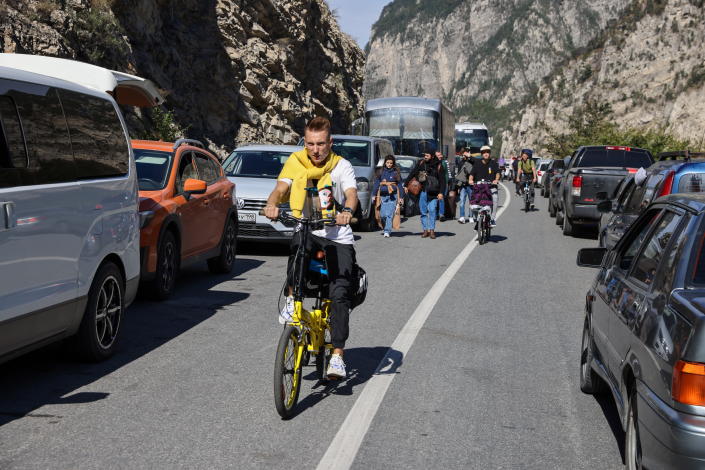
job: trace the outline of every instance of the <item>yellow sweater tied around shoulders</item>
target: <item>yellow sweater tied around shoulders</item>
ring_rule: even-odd
[[[289,203],[294,217],[301,217],[305,202],[306,196],[306,188],[309,180],[318,180],[317,188],[321,189],[327,186],[332,186],[331,173],[338,163],[342,158],[331,151],[326,162],[322,167],[318,167],[313,164],[309,158],[306,149],[292,153],[284,165],[278,179],[289,179],[293,181],[290,190]]]

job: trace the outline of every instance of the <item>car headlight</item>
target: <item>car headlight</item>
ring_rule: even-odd
[[[147,226],[154,217],[155,214],[154,211],[141,211],[139,212],[140,222],[140,229],[141,229]]]
[[[356,178],[357,184],[357,190],[360,192],[368,192],[370,188],[369,187],[369,181],[367,178],[363,177],[358,177]]]

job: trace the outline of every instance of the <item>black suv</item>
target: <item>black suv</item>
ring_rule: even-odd
[[[628,468],[702,468],[705,461],[705,254],[703,250],[705,237],[705,195],[686,195],[676,194],[660,198],[645,209],[613,249],[587,248],[578,252],[578,265],[600,267],[599,272],[586,297],[585,317],[580,362],[580,386],[585,393],[594,393],[611,390],[626,433],[625,456]]]

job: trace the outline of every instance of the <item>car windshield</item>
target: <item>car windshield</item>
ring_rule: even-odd
[[[540,171],[544,171],[548,168],[549,164],[547,163],[542,163],[539,168]]]
[[[234,151],[226,160],[224,164],[224,170],[227,176],[232,176],[262,178],[276,179],[280,173],[283,166],[286,161],[292,152],[284,151]]]
[[[143,149],[133,149],[135,157],[138,180],[138,190],[151,191],[163,189],[166,185],[170,167],[173,156],[173,152],[162,151]]]
[[[456,145],[456,153],[461,152],[463,148],[469,148],[472,154],[473,153],[479,152],[480,148],[485,145],[489,145],[489,137],[487,129],[464,129],[455,131]]]
[[[649,154],[644,151],[630,151],[618,149],[596,148],[588,148],[582,155],[576,167],[610,167],[647,168],[652,164],[652,160]]]
[[[334,139],[332,151],[348,160],[353,166],[370,166],[370,142],[361,140],[338,139]]]

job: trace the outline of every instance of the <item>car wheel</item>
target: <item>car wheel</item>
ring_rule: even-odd
[[[119,269],[114,263],[108,262],[100,267],[91,285],[85,310],[76,339],[79,353],[85,360],[96,361],[103,360],[112,355],[116,343],[124,309],[124,279]]]
[[[156,299],[161,300],[166,299],[172,295],[179,269],[180,259],[179,248],[174,235],[172,231],[166,231],[163,236],[158,249],[157,266],[155,278],[153,282],[153,286],[152,293]]]
[[[548,207],[549,215],[551,218],[555,218],[556,216],[556,210],[554,205],[553,202],[549,196]]]
[[[631,393],[629,398],[627,416],[627,423],[625,439],[625,467],[630,470],[638,470],[642,469],[642,452],[638,421],[637,398],[635,387]]]
[[[570,219],[566,214],[565,216],[564,214],[562,227],[563,235],[570,236],[572,236],[574,231],[574,226]]]
[[[605,385],[603,381],[591,367],[594,355],[594,343],[590,329],[589,319],[585,318],[581,347],[580,364],[580,387],[581,391],[587,394],[599,395],[605,391]]]
[[[374,214],[374,209],[375,208],[371,207],[367,218],[362,218],[362,213],[360,210],[358,218],[358,230],[364,232],[370,232],[374,231],[377,224]]]
[[[226,274],[231,272],[235,263],[237,244],[237,230],[236,225],[232,218],[228,217],[228,220],[225,226],[221,244],[219,256],[207,260],[208,267],[211,273],[218,274]]]
[[[555,221],[556,225],[562,226],[564,216],[562,210],[557,210],[556,217]]]

